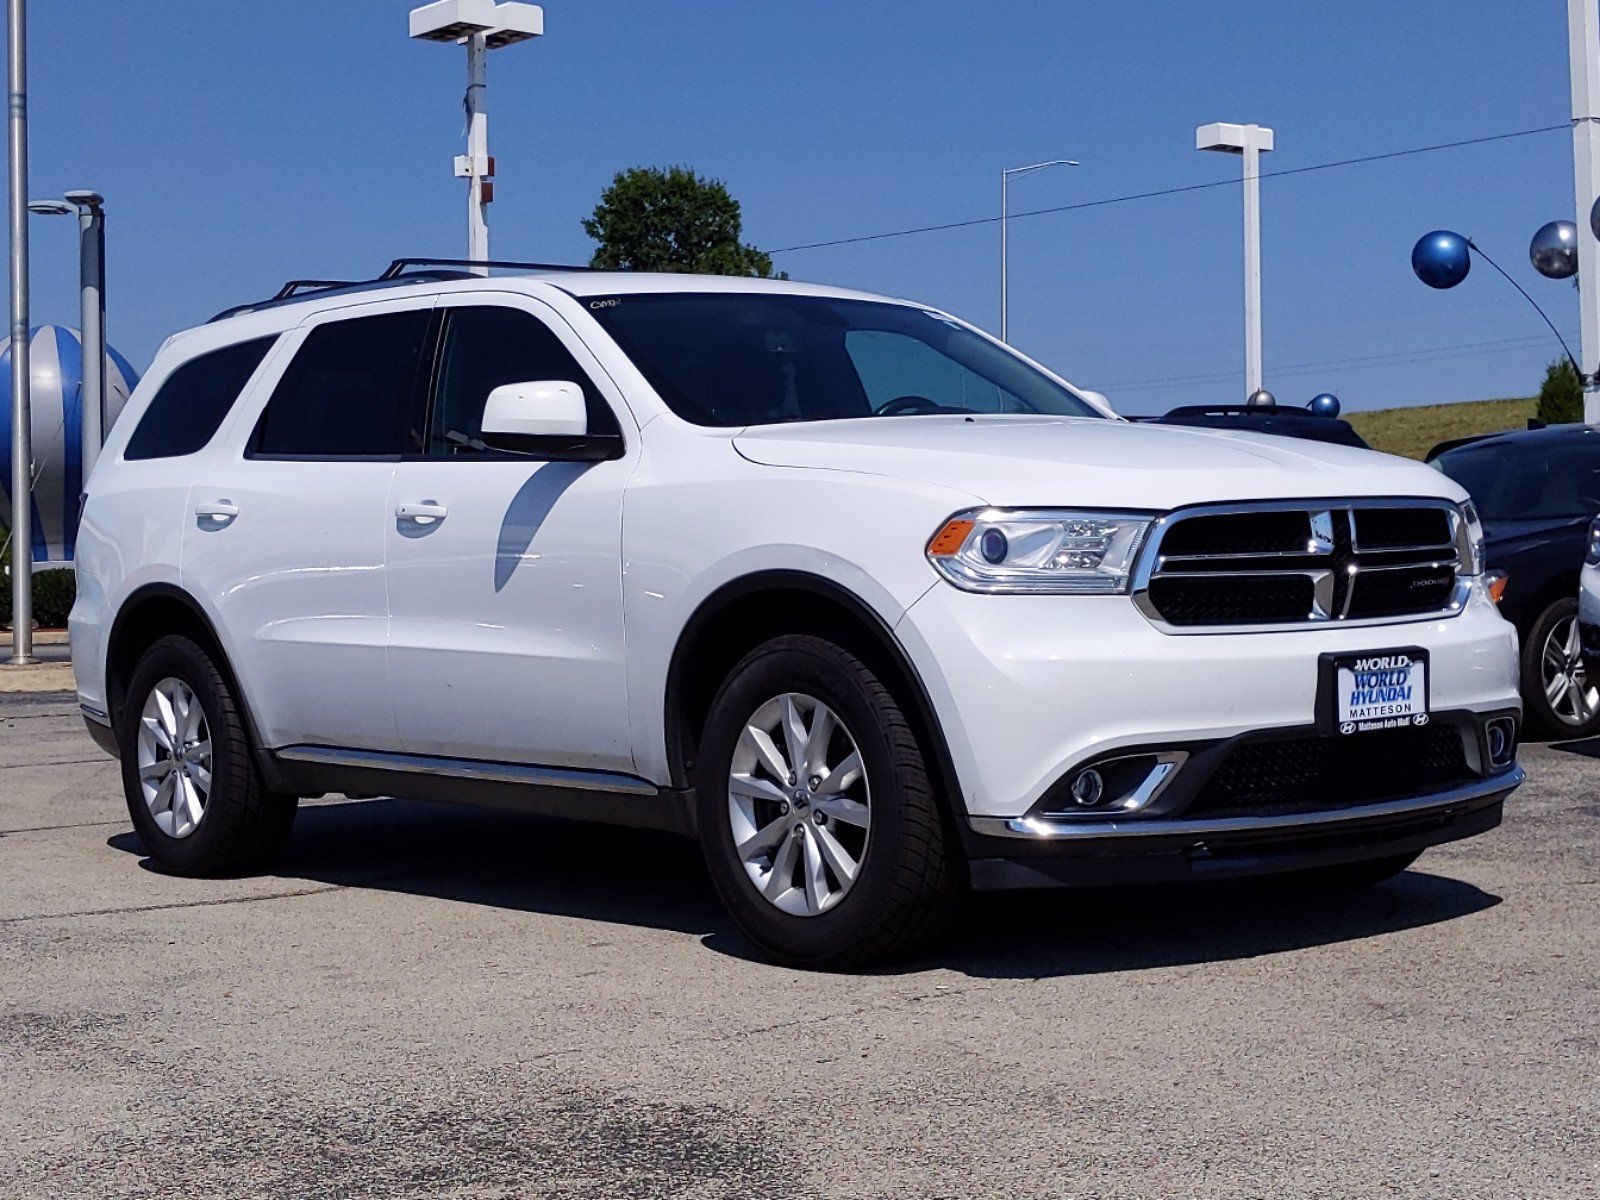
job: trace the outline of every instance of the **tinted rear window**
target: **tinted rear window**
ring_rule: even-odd
[[[182,456],[197,452],[210,442],[246,383],[277,338],[273,336],[229,346],[198,357],[177,368],[158,389],[123,453],[126,459],[137,460]]]
[[[418,376],[430,319],[429,310],[416,310],[330,322],[312,330],[289,365],[263,412],[254,449],[259,454],[298,457],[376,457],[418,453],[422,450],[423,407]]]

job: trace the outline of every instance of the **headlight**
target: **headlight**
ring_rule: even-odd
[[[937,570],[952,584],[967,591],[1002,594],[1111,594],[1128,592],[1131,571],[1153,517],[1145,514],[1046,509],[1018,510],[986,509],[960,513],[948,520],[929,542],[926,553]]]
[[[1458,505],[1463,524],[1464,544],[1462,548],[1462,572],[1469,575],[1480,575],[1485,567],[1484,532],[1476,508],[1472,501],[1468,500]]]
[[[1585,566],[1600,567],[1600,516],[1589,522],[1589,549],[1584,552],[1583,559]]]

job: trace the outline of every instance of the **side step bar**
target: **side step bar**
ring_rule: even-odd
[[[660,788],[636,776],[609,772],[374,751],[316,745],[292,745],[267,752],[276,770],[293,791],[306,796],[330,792],[485,805],[566,818],[694,834],[690,793]]]

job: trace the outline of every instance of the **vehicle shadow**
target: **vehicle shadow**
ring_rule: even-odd
[[[1600,737],[1591,737],[1583,739],[1567,741],[1553,740],[1544,743],[1550,749],[1566,753],[1593,758],[1600,758]]]
[[[695,934],[712,952],[757,961],[759,952],[735,929],[718,904],[693,841],[673,835],[549,819],[493,809],[376,799],[304,805],[276,877]],[[974,896],[948,937],[928,954],[873,972],[903,974],[943,968],[982,978],[1043,978],[1199,964],[1261,956],[1362,939],[1449,921],[1496,906],[1500,898],[1461,881],[1413,870],[1377,888],[1333,897],[1310,897],[1264,882],[1224,882],[1155,888],[1071,890]],[[108,845],[141,856],[141,867],[158,871],[135,832],[113,836]]]

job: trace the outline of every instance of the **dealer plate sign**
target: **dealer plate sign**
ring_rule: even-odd
[[[1348,734],[1411,725],[1425,725],[1428,719],[1427,662],[1423,655],[1407,652],[1382,652],[1369,655],[1342,657],[1335,661],[1335,712],[1340,734]]]

